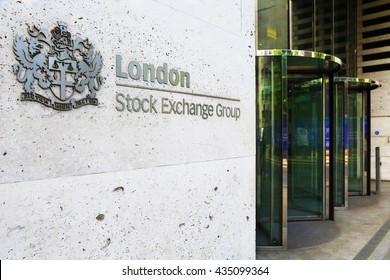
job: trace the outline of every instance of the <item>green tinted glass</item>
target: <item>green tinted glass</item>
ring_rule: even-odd
[[[334,203],[336,207],[345,207],[345,190],[344,157],[344,125],[345,119],[343,102],[344,98],[344,82],[340,83],[335,83],[333,99],[334,109],[333,108],[334,116],[333,120],[334,122],[333,145],[334,149],[333,156],[333,175],[334,197]]]
[[[348,191],[350,192],[362,194],[363,192],[363,147],[364,132],[363,127],[364,123],[363,114],[363,92],[355,92],[352,94],[348,94],[347,107],[348,105],[348,138],[349,136],[348,145]]]
[[[288,1],[284,0],[258,0],[257,23],[257,28],[258,44],[257,49],[265,49],[284,48],[288,48]]]
[[[256,242],[257,246],[269,246],[282,245],[282,215],[281,211],[282,207],[281,183],[282,177],[281,169],[282,155],[282,119],[282,65],[281,63],[282,57],[261,57],[257,59],[258,76],[257,79],[257,123],[257,132],[256,136],[257,144],[257,150],[256,154],[257,166],[256,208],[257,214],[256,237]],[[261,74],[261,79],[258,75]]]
[[[302,77],[295,79],[290,76],[289,81],[289,93],[288,97],[289,115],[289,137],[288,186],[288,215],[289,219],[293,218],[310,217],[321,217],[323,210],[323,156],[324,152],[323,147],[323,96],[322,79],[309,80]]]

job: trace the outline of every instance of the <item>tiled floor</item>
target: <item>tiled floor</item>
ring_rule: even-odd
[[[335,211],[335,222],[326,222],[320,226],[308,224],[300,229],[292,230],[289,225],[289,233],[294,235],[289,236],[290,245],[288,250],[261,250],[257,251],[257,259],[268,260],[283,260],[287,259],[300,260],[340,260],[365,259],[389,259],[390,253],[390,238],[389,227],[386,226],[390,218],[390,182],[382,182],[382,191],[380,195],[375,194],[365,197],[350,197],[349,200],[350,205],[348,210],[341,210]],[[375,190],[375,182],[372,185]]]

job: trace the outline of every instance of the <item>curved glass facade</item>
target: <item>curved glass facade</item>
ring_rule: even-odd
[[[333,136],[333,141],[335,144],[333,158],[334,163],[333,168],[334,172],[333,183],[335,187],[335,207],[348,207],[348,194],[353,195],[365,195],[370,194],[371,189],[370,184],[370,128],[370,97],[371,91],[379,86],[377,82],[372,80],[367,79],[344,77],[337,77],[334,81],[335,94],[333,99],[334,105],[334,120],[335,132]]]
[[[339,57],[345,64],[336,75],[342,75],[355,76],[356,74],[356,10],[356,2],[352,0],[276,0],[272,1],[264,0],[257,0],[257,49],[296,49],[326,53]]]
[[[342,63],[340,59],[323,53],[293,50],[262,50],[257,52],[257,185],[257,246],[287,246],[287,221],[313,219],[328,219],[332,217],[332,192],[329,188],[329,148],[326,144],[326,121],[330,116],[329,96],[332,90],[333,73],[341,67]]]
[[[257,201],[257,246],[279,246],[287,249],[287,223],[299,220],[325,220],[334,218],[333,208],[348,209],[348,195],[369,195],[371,190],[370,185],[370,91],[378,86],[376,82],[364,79],[336,76],[356,76],[357,68],[357,21],[357,6],[354,0],[327,1],[323,0],[287,0],[267,1],[259,0],[257,10],[257,53],[256,64],[257,86],[256,90],[257,120]]]

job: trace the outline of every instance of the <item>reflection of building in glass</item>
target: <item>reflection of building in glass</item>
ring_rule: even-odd
[[[281,246],[286,248],[287,222],[295,220],[333,220],[333,207],[348,208],[348,195],[369,195],[371,191],[371,148],[376,139],[371,140],[371,109],[376,103],[369,92],[379,86],[372,80],[352,78],[358,75],[388,81],[386,60],[380,62],[379,58],[390,57],[390,48],[381,43],[390,40],[388,26],[390,19],[384,11],[390,11],[390,5],[381,0],[373,1],[362,0],[358,1],[347,0],[337,1],[286,0],[270,1],[258,0],[257,23],[257,132],[257,246]],[[335,62],[340,63],[333,68]]]

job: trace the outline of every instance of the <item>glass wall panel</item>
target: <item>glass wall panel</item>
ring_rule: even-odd
[[[363,195],[371,195],[371,162],[370,164],[371,158],[371,116],[370,109],[371,111],[370,104],[370,93],[366,90],[362,90],[363,106],[363,154],[363,163],[364,167],[363,174]]]
[[[258,0],[257,23],[258,26],[257,31],[258,49],[263,49],[288,48],[288,40],[289,36],[288,31],[288,0]]]
[[[356,3],[352,0],[295,0],[291,0],[291,32],[290,36],[293,49],[310,50],[330,54],[338,57],[346,63],[346,67],[341,69],[337,75],[342,76],[347,75],[354,76],[356,65],[355,51],[356,47]]]
[[[334,203],[336,207],[345,207],[345,187],[344,156],[344,125],[345,119],[344,104],[344,83],[335,83],[333,101],[334,106],[333,108],[334,116],[333,121],[334,121],[333,146],[333,175],[334,197]]]
[[[292,1],[292,16],[291,20],[292,26],[292,35],[291,33],[292,41],[292,48],[302,50],[314,50],[313,43],[313,0],[298,0]]]
[[[353,193],[363,194],[363,172],[364,168],[363,163],[363,144],[364,132],[363,127],[364,123],[363,110],[363,96],[362,92],[355,92],[352,94],[348,94],[347,100],[348,112],[348,172],[348,191]]]
[[[332,53],[336,56],[340,58],[346,65],[346,67],[341,69],[337,74],[337,76],[341,76],[348,75],[354,76],[354,70],[350,67],[351,59],[347,56],[347,52],[351,52],[352,58],[354,57],[354,51],[356,44],[354,35],[356,28],[353,22],[354,18],[350,19],[348,15],[349,11],[348,9],[350,0],[339,0],[334,2],[334,13],[333,18],[334,22],[333,33],[333,38]],[[347,72],[347,68],[349,69]]]
[[[282,167],[282,80],[282,57],[258,57],[257,62],[257,123],[256,121],[257,131],[256,137],[257,143],[257,161],[256,204],[257,218],[256,231],[256,242],[257,246],[278,246],[282,245]]]
[[[289,140],[288,183],[289,187],[288,202],[288,215],[289,219],[299,218],[322,217],[323,213],[323,173],[324,163],[323,159],[324,153],[324,142],[323,131],[324,127],[323,112],[323,92],[322,79],[306,80],[299,78],[294,80],[293,75],[289,75],[289,93],[288,97],[289,111]]]
[[[333,18],[332,8],[332,1],[326,0],[316,0],[315,15],[315,50],[321,52],[327,53],[329,54],[333,54],[332,47]]]

